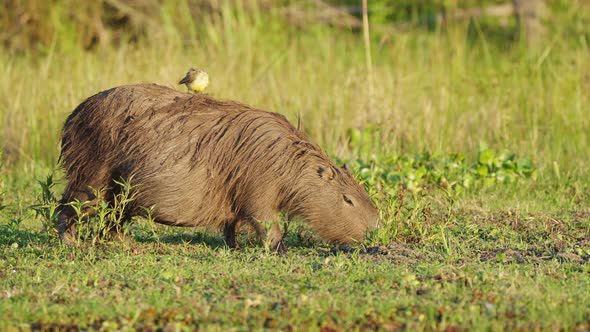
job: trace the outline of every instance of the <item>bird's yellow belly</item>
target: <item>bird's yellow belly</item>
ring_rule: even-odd
[[[208,84],[208,80],[202,79],[201,80],[197,79],[189,84],[189,89],[193,91],[200,92],[202,91],[206,88]]]

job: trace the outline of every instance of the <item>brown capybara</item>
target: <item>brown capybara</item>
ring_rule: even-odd
[[[223,230],[228,246],[236,247],[235,232],[237,223],[244,223],[254,227],[260,237],[265,231],[258,221],[273,221],[268,238],[274,250],[283,250],[282,235],[278,222],[281,212],[290,217],[299,217],[327,241],[344,244],[362,240],[367,230],[377,227],[378,213],[364,189],[345,168],[337,167],[318,146],[312,143],[280,114],[263,111],[232,101],[221,101],[204,94],[186,94],[154,83],[118,87],[98,93],[80,104],[67,119],[63,128],[60,158],[68,181],[61,203],[58,224],[59,237],[68,244],[74,239],[76,213],[68,203],[76,200],[93,202],[93,189],[101,189],[104,200],[111,203],[118,189],[115,181],[131,179],[135,198],[125,216],[141,215],[144,207],[152,207],[154,220],[159,223],[178,226],[201,226]]]

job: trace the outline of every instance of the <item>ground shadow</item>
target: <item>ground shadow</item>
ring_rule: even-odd
[[[0,224],[0,246],[4,246],[15,245],[15,244],[19,247],[25,247],[31,244],[36,243],[47,243],[51,241],[53,237],[49,234],[30,229],[24,228],[18,225],[10,224]]]
[[[225,242],[222,237],[212,234],[208,234],[204,232],[194,232],[194,233],[182,231],[180,232],[163,234],[161,235],[154,235],[147,237],[139,235],[135,235],[134,238],[137,242],[146,243],[156,243],[154,242],[164,243],[170,245],[192,245],[203,244],[215,249],[222,248],[226,246]]]
[[[159,225],[155,227],[140,223],[130,229],[130,238],[140,243],[163,243],[171,245],[197,245],[202,244],[210,247],[213,249],[227,248],[223,235],[219,232],[208,231],[202,229],[174,227]],[[290,230],[284,238],[287,248],[315,248],[322,245],[322,241],[310,232],[306,232],[295,230]],[[265,245],[259,241],[252,232],[246,232],[237,235],[238,244],[242,248],[249,248],[262,247]]]

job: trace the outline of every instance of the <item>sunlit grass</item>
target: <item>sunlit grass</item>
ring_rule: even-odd
[[[346,129],[375,124],[382,129],[373,152],[462,152],[474,157],[480,144],[484,142],[495,148],[505,148],[534,159],[543,172],[552,170],[555,162],[563,173],[583,174],[589,168],[585,156],[590,150],[588,132],[590,125],[586,110],[589,100],[590,85],[587,46],[580,41],[549,37],[542,48],[530,51],[517,44],[506,50],[481,37],[472,39],[467,26],[457,25],[439,33],[405,32],[393,35],[383,44],[374,43],[375,95],[368,95],[361,39],[356,34],[317,26],[298,31],[281,23],[281,18],[268,14],[252,15],[228,6],[223,8],[221,14],[195,24],[186,17],[177,20],[165,19],[181,9],[163,7],[164,26],[147,41],[116,47],[104,46],[94,51],[72,51],[67,41],[76,38],[64,25],[55,43],[41,59],[26,55],[0,55],[0,67],[5,74],[0,77],[0,105],[1,131],[6,158],[11,161],[35,161],[55,165],[58,149],[59,132],[64,119],[78,103],[96,92],[120,85],[148,81],[173,87],[191,65],[203,66],[211,74],[210,94],[219,98],[236,99],[266,110],[281,112],[294,121],[301,114],[305,129],[311,137],[333,155],[349,157]]]

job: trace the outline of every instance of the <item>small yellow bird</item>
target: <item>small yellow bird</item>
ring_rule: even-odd
[[[185,84],[189,90],[197,93],[202,92],[208,86],[209,82],[209,78],[207,73],[204,70],[197,68],[198,69],[190,68],[185,77],[181,80],[180,80],[178,84]]]

